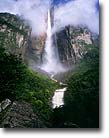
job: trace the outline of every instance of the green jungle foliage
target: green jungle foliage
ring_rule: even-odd
[[[53,118],[53,126],[56,127],[69,127],[78,128],[76,127],[85,128],[98,128],[99,126],[99,52],[98,47],[89,47],[88,51],[78,65],[76,71],[74,72],[73,73],[68,81],[68,87],[66,92],[65,93],[64,99],[65,105],[62,107],[54,109]]]
[[[1,46],[0,49],[0,101],[5,100],[3,99],[9,98],[11,101],[18,100],[26,101],[32,104],[33,105],[33,109],[39,113],[40,114],[41,114],[44,119],[49,119],[50,112],[49,101],[51,97],[52,93],[57,86],[57,84],[46,77],[39,75],[39,74],[28,69],[19,56],[14,55],[5,53],[5,51]]]

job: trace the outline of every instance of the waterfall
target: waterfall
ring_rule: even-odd
[[[54,44],[53,41],[52,30],[51,19],[50,10],[48,10],[47,17],[47,36],[44,49],[43,59],[43,63],[41,67],[41,69],[42,69],[47,72],[50,73],[56,73],[62,70],[62,67],[60,61],[59,63],[58,52],[57,48]]]
[[[64,93],[67,89],[67,87],[64,88],[55,90],[54,95],[52,99],[52,103],[53,107],[54,108],[64,105],[64,99],[63,101],[64,97]]]

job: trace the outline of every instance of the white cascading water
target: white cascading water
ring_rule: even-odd
[[[65,70],[62,66],[59,60],[58,51],[56,45],[52,45],[55,43],[53,43],[52,30],[51,19],[50,10],[48,10],[48,14],[47,29],[47,36],[44,49],[43,62],[42,67],[41,65],[41,69],[51,74],[51,79],[56,82],[58,81],[53,78],[54,76],[54,74],[65,71]],[[53,108],[60,107],[58,106],[64,105],[63,96],[64,98],[64,91],[67,89],[65,88],[61,89],[57,89],[54,93],[54,95],[52,99]]]
[[[55,56],[59,53],[56,53],[57,49],[56,51],[56,47],[53,46],[52,33],[51,18],[50,14],[50,10],[48,10],[48,14],[47,27],[47,38],[45,44],[44,54],[43,61],[43,66],[42,64],[41,69],[49,73],[55,73],[59,72],[63,70],[61,64],[60,64],[58,56]]]
[[[53,106],[52,107],[54,108],[64,105],[64,92],[68,89],[66,87],[64,88],[55,90],[54,95],[52,99],[52,104]]]

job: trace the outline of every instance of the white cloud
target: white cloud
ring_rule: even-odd
[[[46,30],[46,28],[45,19],[47,15],[47,11],[49,7],[49,0],[43,1],[45,0],[20,0],[16,1],[8,0],[1,0],[0,5],[0,12],[8,12],[14,14],[22,15],[24,18],[24,19],[28,20],[29,23],[32,27],[32,33],[36,35],[40,35],[40,34],[45,32]]]
[[[77,0],[73,1],[73,0],[65,4],[60,4],[59,6],[55,7],[55,14],[54,12],[55,18],[55,24],[53,29],[54,31],[58,31],[64,27],[68,25],[85,25],[89,27],[92,31],[98,33],[99,31],[99,14],[97,13],[95,5],[98,0]],[[49,7],[49,4],[50,0],[20,0],[16,1],[12,0],[0,0],[0,12],[10,12],[10,13],[22,15],[24,18],[24,19],[28,20],[28,21],[32,27],[32,30],[33,34],[38,35],[45,32],[46,30],[46,26],[45,19],[47,15],[47,11]]]
[[[68,25],[73,25],[75,26],[80,25],[84,25],[88,27],[92,32],[99,33],[99,14],[96,7],[96,2],[97,4],[98,0],[74,0],[76,1],[71,1],[67,3],[64,5],[59,5],[59,7],[56,7],[55,10],[55,25],[53,29],[53,31],[57,31]]]

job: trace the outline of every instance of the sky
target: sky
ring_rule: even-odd
[[[91,31],[95,33],[99,33],[99,5],[98,0],[0,0],[0,12],[8,12],[14,14],[18,14],[18,15],[23,17],[30,25],[32,28],[32,34],[35,35],[39,35],[45,32],[46,32],[46,28],[45,17],[47,16],[47,12],[50,7],[50,2],[55,7],[54,12],[54,16],[55,20],[53,30],[51,31],[55,32],[59,31],[65,27],[66,26],[71,25],[75,26],[80,25],[87,26]]]
[[[73,0],[52,0],[53,5],[65,4],[71,1],[75,1]],[[96,3],[96,7],[99,11],[99,0],[97,0]],[[84,0],[84,1],[85,1],[86,0]],[[92,1],[93,1],[94,0],[92,0]]]
[[[99,8],[98,4],[99,6],[98,0],[71,0],[69,1],[64,4],[58,4],[58,5],[55,9],[54,15],[55,17],[55,26],[53,30],[54,30],[54,32],[59,30],[63,28],[68,25],[79,26],[79,25],[86,26],[93,32],[99,34]]]
[[[53,5],[65,4],[66,3],[72,0],[52,0]]]

